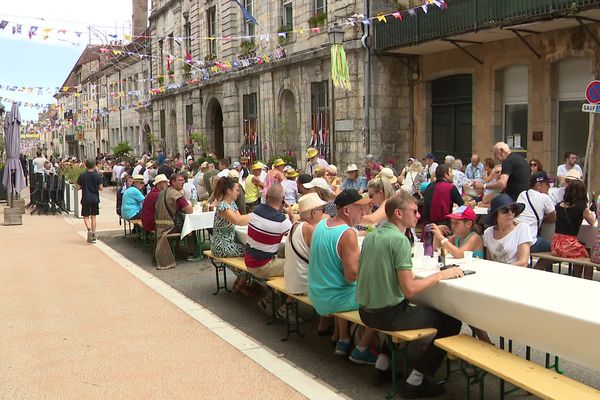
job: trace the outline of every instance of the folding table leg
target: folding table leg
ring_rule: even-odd
[[[232,292],[231,291],[227,286],[226,267],[226,265],[221,263],[216,263],[211,257],[211,262],[213,265],[215,269],[215,273],[216,281],[217,288],[213,295],[217,295],[221,289],[223,289],[228,292]],[[222,274],[223,279],[223,283],[221,286],[219,272],[223,273]]]

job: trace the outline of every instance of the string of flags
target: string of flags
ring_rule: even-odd
[[[232,40],[268,42],[274,37],[286,38],[290,34],[297,34],[302,35],[311,33],[316,34],[326,31],[326,27],[307,27],[303,25],[284,32],[261,33],[253,35],[200,36],[196,35],[184,36],[137,35],[112,33],[103,33],[107,39],[123,45],[127,44],[138,39],[163,40],[174,40],[180,42],[188,40],[221,41],[227,42]],[[448,9],[448,0],[427,0],[421,5],[406,9],[368,17],[363,14],[355,14],[350,17],[334,21],[343,26],[371,25],[375,23],[387,23],[393,19],[402,21],[407,17],[417,17],[419,13],[427,14],[432,6],[444,10]],[[26,35],[31,39],[40,37],[43,41],[53,37],[61,39],[70,36],[80,42],[83,32],[74,30],[28,25],[3,19],[0,22],[0,31],[12,32],[13,35]],[[249,15],[250,19],[244,16],[251,23],[257,24],[255,17]],[[91,25],[88,29],[92,29],[96,32],[101,30]],[[244,12],[246,9],[241,7]]]

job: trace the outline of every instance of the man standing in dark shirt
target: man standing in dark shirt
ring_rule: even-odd
[[[175,171],[173,167],[173,160],[171,159],[166,159],[163,164],[158,167],[157,174],[158,175],[162,174],[169,178]]]
[[[495,158],[502,164],[502,170],[500,178],[496,182],[484,184],[479,181],[472,182],[475,189],[499,190],[509,195],[515,202],[520,193],[528,189],[531,171],[527,160],[516,153],[512,153],[508,145],[503,142],[497,142],[493,149]]]
[[[96,228],[96,217],[99,213],[99,204],[100,200],[99,195],[99,191],[103,190],[102,179],[101,175],[95,171],[95,160],[89,158],[85,163],[87,171],[81,174],[77,181],[78,188],[82,190],[82,196],[81,203],[82,209],[81,213],[84,219],[84,222],[88,232],[87,237],[88,243],[96,243],[96,238],[95,232]]]

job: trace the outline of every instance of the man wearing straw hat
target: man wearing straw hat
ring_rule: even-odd
[[[140,218],[140,214],[142,209],[142,204],[145,198],[142,192],[144,185],[144,179],[142,175],[133,175],[133,184],[124,193],[122,203],[122,210],[121,210],[123,219],[128,220]]]
[[[145,198],[142,204],[141,218],[143,227],[146,232],[150,232],[154,231],[155,227],[155,219],[156,203],[160,192],[168,187],[169,181],[164,174],[159,174],[154,179],[154,187],[148,194]]]
[[[329,163],[323,159],[318,156],[318,150],[314,148],[308,148],[306,152],[306,157],[308,160],[305,171],[305,173],[312,176],[317,168],[321,168],[326,169],[329,167]]]
[[[245,184],[245,199],[246,205],[249,212],[254,207],[260,203],[261,191],[264,186],[260,179],[260,175],[262,171],[262,166],[258,163],[256,163],[250,167],[251,173],[246,179]]]

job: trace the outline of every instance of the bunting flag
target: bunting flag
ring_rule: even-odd
[[[349,76],[348,66],[345,51],[341,44],[335,44],[331,46],[331,75],[334,86],[343,88],[347,90],[351,90],[351,84]]]

